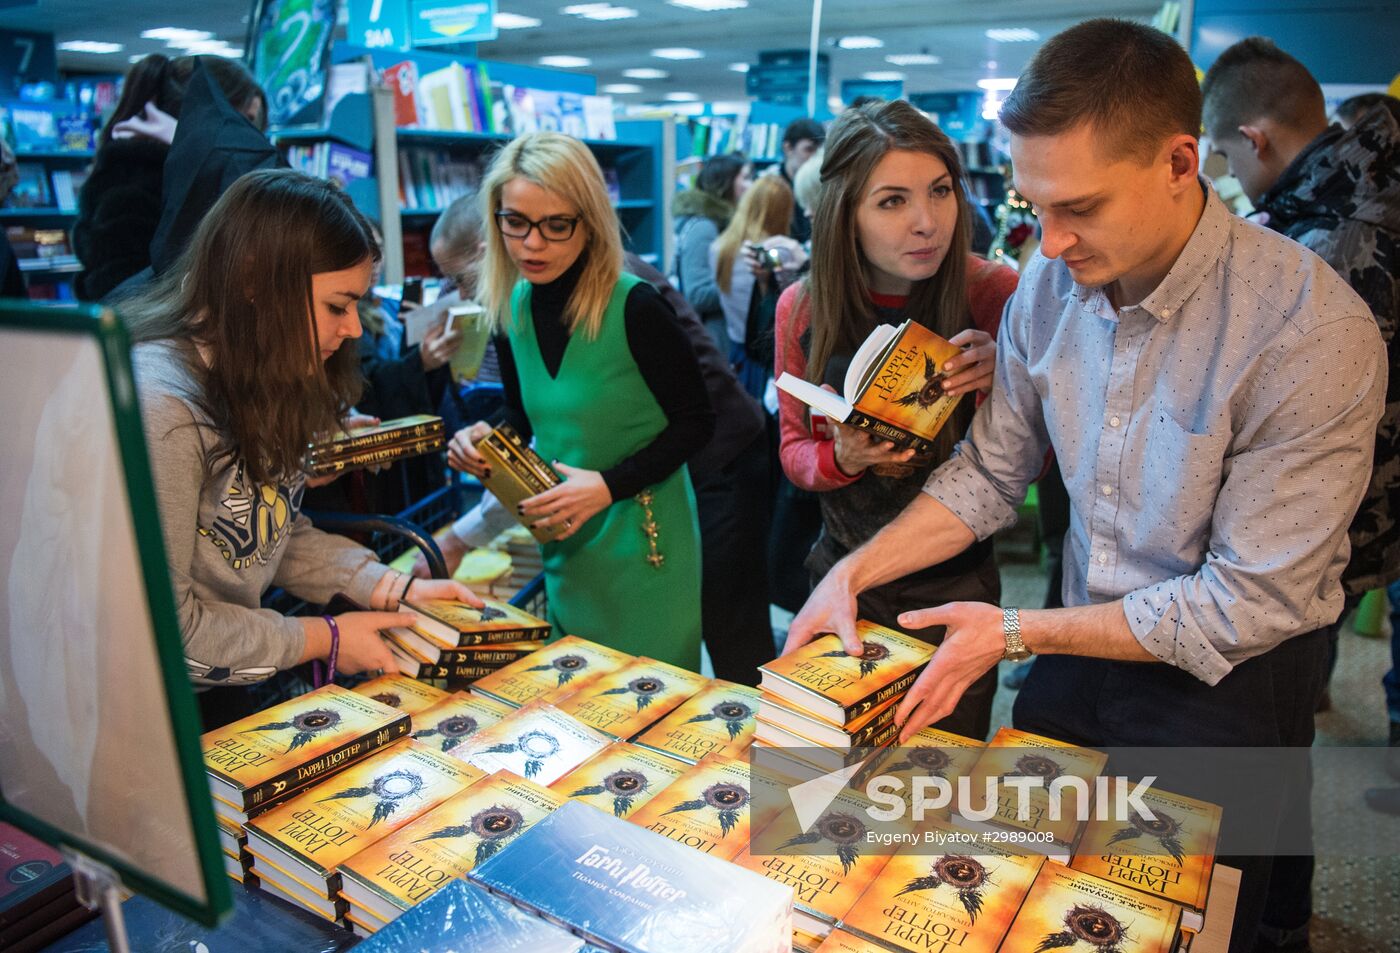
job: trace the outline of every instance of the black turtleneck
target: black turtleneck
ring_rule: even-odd
[[[715,417],[694,350],[669,304],[654,287],[642,281],[630,291],[623,310],[628,348],[644,381],[667,418],[667,425],[650,444],[601,474],[614,500],[629,498],[671,474],[708,443],[715,427]],[[552,377],[557,375],[570,337],[564,311],[584,268],[583,256],[566,272],[551,283],[533,285],[530,299],[535,335],[545,367]],[[534,433],[521,399],[519,378],[511,347],[505,335],[498,335],[496,344],[505,399],[505,418],[526,440]]]

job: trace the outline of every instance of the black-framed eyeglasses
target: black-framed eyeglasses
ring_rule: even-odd
[[[504,236],[522,240],[528,238],[531,230],[538,229],[544,240],[552,242],[562,242],[571,239],[575,233],[578,223],[582,220],[581,216],[552,216],[536,221],[514,212],[504,211],[496,211],[495,216],[499,230]]]

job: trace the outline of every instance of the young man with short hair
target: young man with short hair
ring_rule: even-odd
[[[821,148],[825,138],[825,128],[819,121],[804,117],[793,121],[785,127],[781,145],[783,158],[775,170],[792,188],[797,171]],[[800,205],[794,207],[789,236],[800,242],[805,242],[811,238],[811,222]]]
[[[1017,508],[1053,445],[1073,507],[1064,563],[1066,608],[1034,611],[963,602],[906,613],[899,621],[909,627],[947,626],[943,645],[897,709],[904,739],[948,713],[967,686],[1004,658],[1040,655],[1015,703],[1016,726],[1089,747],[1307,747],[1313,739],[1312,710],[1323,678],[1327,648],[1321,631],[1340,613],[1348,527],[1370,476],[1369,440],[1381,415],[1386,376],[1384,345],[1364,303],[1315,254],[1231,214],[1199,176],[1200,95],[1190,57],[1169,36],[1140,24],[1099,18],[1078,25],[1046,42],[1023,74],[1000,116],[1010,133],[1016,187],[1037,208],[1044,235],[1000,326],[995,385],[953,458],[933,474],[920,497],[877,536],[831,569],[792,624],[788,649],[833,630],[854,655],[855,594],[952,556],[1015,521]],[[1244,871],[1230,950],[1252,953],[1270,889],[1306,921],[1311,866],[1279,870],[1272,857],[1237,858]],[[1256,821],[1275,827],[1309,821],[1305,790],[1258,792],[1248,811],[1226,804],[1225,825]],[[1162,781],[1212,792],[1223,779],[1191,775]]]
[[[1213,147],[1223,154],[1259,213],[1260,221],[1319,254],[1366,301],[1387,344],[1391,386],[1385,412],[1374,440],[1373,474],[1364,499],[1350,527],[1351,557],[1342,578],[1350,610],[1368,590],[1391,587],[1393,601],[1400,607],[1400,398],[1400,260],[1400,124],[1382,95],[1353,117],[1348,128],[1327,123],[1322,88],[1303,64],[1264,37],[1249,37],[1222,51],[1202,83],[1204,127]],[[1394,664],[1383,680],[1389,717],[1390,773],[1400,779],[1400,667]],[[1366,793],[1369,804],[1388,813],[1400,813],[1400,790],[1389,788]],[[1400,663],[1400,625],[1392,635],[1392,659]],[[1329,630],[1333,662],[1342,619]]]

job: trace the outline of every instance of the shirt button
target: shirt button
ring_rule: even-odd
[[[1103,494],[1107,497],[1113,495],[1113,489],[1111,485],[1104,484],[1101,489]]]
[[[1106,564],[1108,560],[1108,555],[1105,553],[1100,553],[1098,557],[1098,561],[1100,565]]]
[[[1111,427],[1116,428],[1120,426],[1121,421],[1119,417],[1115,415],[1110,418],[1109,422]]]
[[[1161,317],[1165,319],[1170,317],[1171,313],[1169,309],[1164,309],[1161,313]]]

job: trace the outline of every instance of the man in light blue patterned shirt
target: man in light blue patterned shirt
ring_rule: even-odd
[[[1089,746],[1310,746],[1312,711],[1325,676],[1326,641],[1318,630],[1336,619],[1344,600],[1339,578],[1348,558],[1347,530],[1367,485],[1386,383],[1386,351],[1365,303],[1319,257],[1287,239],[1230,215],[1199,175],[1200,95],[1191,61],[1166,34],[1119,20],[1082,23],[1046,43],[1022,77],[1000,116],[1011,133],[1016,186],[1038,211],[1044,238],[1001,322],[994,389],[953,458],[933,474],[919,500],[823,579],[790,629],[789,651],[820,632],[835,631],[855,654],[855,594],[945,559],[1015,521],[1017,508],[1053,446],[1073,505],[1065,552],[1064,609],[1027,611],[961,602],[907,613],[899,621],[908,627],[947,626],[945,641],[898,709],[903,739],[949,713],[966,687],[1005,657],[1041,655],[1016,703],[1016,726]],[[1311,859],[1251,857],[1236,861],[1245,869],[1231,950],[1306,949]],[[1310,824],[1305,794],[1275,792],[1280,824]]]

